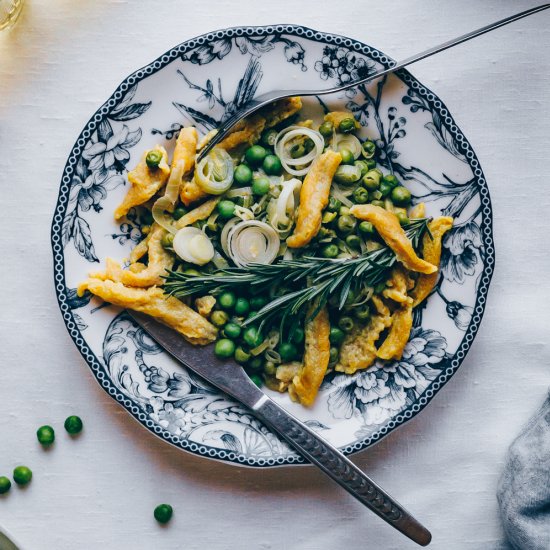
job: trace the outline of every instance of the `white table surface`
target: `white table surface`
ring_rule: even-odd
[[[49,237],[51,219],[64,162],[82,126],[125,76],[179,42],[204,32],[233,25],[293,22],[361,39],[397,58],[533,5],[531,1],[475,0],[401,0],[346,3],[324,0],[224,1],[29,0],[17,28],[0,35],[0,255],[0,475],[8,475],[16,464],[26,464],[34,470],[33,482],[24,490],[14,487],[8,496],[0,497],[0,522],[27,550],[122,549],[258,549],[333,550],[352,547],[385,550],[415,547],[311,467],[253,470],[213,462],[173,448],[139,426],[96,383],[65,330],[55,299]],[[477,152],[491,190],[494,209],[497,265],[482,327],[462,367],[423,413],[354,460],[432,529],[434,549],[506,549],[494,494],[508,445],[545,395],[550,381],[550,304],[548,236],[550,229],[550,125],[550,12],[525,20],[415,66],[411,71],[443,99]],[[55,447],[45,453],[36,442],[35,430],[45,422],[59,429]],[[86,427],[79,440],[70,440],[61,425],[68,414],[80,414]],[[163,529],[151,518],[154,506],[167,501],[176,509],[172,522]]]

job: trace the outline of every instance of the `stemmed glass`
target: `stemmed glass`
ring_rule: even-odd
[[[18,18],[21,12],[25,0],[0,0],[0,31],[9,28],[14,25]]]

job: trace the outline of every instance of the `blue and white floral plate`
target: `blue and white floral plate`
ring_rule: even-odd
[[[303,462],[300,457],[242,408],[175,363],[119,309],[76,294],[75,287],[108,256],[123,259],[141,238],[142,219],[132,210],[123,224],[114,223],[113,211],[128,189],[126,172],[136,164],[143,150],[161,142],[169,151],[181,126],[195,124],[203,133],[215,127],[250,98],[274,88],[316,88],[349,81],[391,64],[391,59],[378,50],[354,40],[293,25],[242,27],[218,31],[184,42],[124,80],[107,102],[95,113],[78,138],[65,166],[51,231],[58,301],[69,333],[103,388],[149,430],[178,447],[196,454],[240,464],[263,467]],[[459,367],[478,330],[494,265],[491,204],[484,176],[475,154],[443,103],[404,69],[386,79],[334,97],[309,100],[306,109],[316,117],[327,107],[350,109],[363,127],[363,134],[376,140],[380,151],[379,162],[396,173],[412,191],[416,201],[425,201],[429,215],[452,215],[457,221],[444,243],[440,283],[424,309],[416,311],[413,331],[401,362],[382,363],[352,376],[335,375],[324,383],[314,408],[308,410],[291,402],[286,394],[269,395],[348,454],[368,447],[422,410]]]

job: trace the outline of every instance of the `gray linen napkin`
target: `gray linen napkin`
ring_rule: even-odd
[[[505,468],[499,483],[497,494],[504,529],[513,548],[521,550],[550,550],[550,394],[541,408],[529,422],[523,431],[512,444],[509,450]]]

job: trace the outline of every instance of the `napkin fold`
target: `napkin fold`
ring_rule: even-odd
[[[504,471],[499,482],[497,494],[504,529],[513,548],[520,550],[550,550],[550,393],[541,408],[528,423],[522,432],[512,444],[509,449]]]

